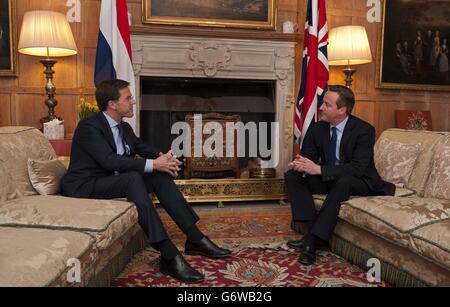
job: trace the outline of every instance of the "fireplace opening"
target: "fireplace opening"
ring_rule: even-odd
[[[165,152],[169,150],[173,141],[179,136],[171,133],[172,126],[178,122],[184,122],[186,115],[191,114],[203,114],[214,112],[226,115],[239,115],[243,124],[254,122],[259,128],[259,123],[267,123],[267,148],[272,149],[271,130],[271,123],[275,121],[276,82],[272,80],[217,79],[207,78],[184,78],[162,77],[141,77],[140,135],[143,140]],[[239,158],[239,167],[243,170],[247,168],[250,161],[255,160],[255,157],[250,157],[249,136],[247,131],[245,139],[245,157]],[[180,179],[184,178],[183,169],[180,175]]]

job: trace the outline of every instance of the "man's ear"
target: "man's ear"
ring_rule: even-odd
[[[108,101],[108,105],[107,109],[115,110],[116,109],[116,105],[115,105],[114,101],[110,100]]]
[[[341,115],[342,114],[347,114],[347,107],[343,106],[345,107],[342,107],[338,109]]]

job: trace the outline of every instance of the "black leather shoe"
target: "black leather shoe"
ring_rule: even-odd
[[[311,248],[311,246],[305,246],[299,258],[299,262],[304,265],[310,265],[314,264],[316,257],[316,253],[315,249]]]
[[[294,249],[298,250],[302,250],[304,246],[304,242],[303,239],[301,240],[292,240],[287,242],[287,246]]]
[[[231,250],[224,249],[218,246],[214,243],[206,236],[198,242],[192,242],[187,240],[185,244],[185,254],[190,255],[198,255],[205,256],[211,258],[222,258],[227,257],[231,254]]]
[[[168,261],[161,257],[160,266],[160,272],[163,274],[168,275],[179,281],[187,283],[198,283],[204,281],[204,276],[200,273],[191,267],[181,255],[177,254],[174,258]]]
[[[301,240],[295,240],[289,241],[287,242],[287,246],[293,249],[300,250],[302,250],[304,247],[304,243],[303,239]],[[327,250],[328,248],[328,243],[324,241],[319,239],[316,244],[317,249],[320,250]]]

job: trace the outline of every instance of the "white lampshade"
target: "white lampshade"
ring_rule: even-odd
[[[329,65],[333,66],[366,64],[372,62],[372,57],[367,34],[365,28],[361,26],[355,26],[344,26],[331,29],[329,36],[328,57]]]
[[[26,12],[23,18],[22,26],[18,46],[18,51],[23,54],[29,55],[50,57],[69,56],[77,54],[77,49],[70,26],[64,14],[56,12],[39,10],[41,11],[32,11]]]

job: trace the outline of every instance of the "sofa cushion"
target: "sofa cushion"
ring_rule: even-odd
[[[398,197],[407,197],[414,196],[415,194],[415,192],[413,190],[403,187],[396,186],[395,195],[393,196]]]
[[[19,192],[25,196],[36,195],[37,193],[34,189],[29,178],[27,164],[29,158],[42,161],[56,158],[56,155],[50,143],[38,129],[30,127],[0,127],[0,163],[3,163],[7,173],[9,173]]]
[[[41,195],[54,195],[60,192],[61,183],[62,177],[66,174],[67,170],[63,162],[57,159],[52,160],[40,161],[32,159],[28,159],[28,171],[31,183],[34,189]]]
[[[426,186],[425,193],[425,197],[429,197],[436,198],[446,199],[450,200],[450,145],[445,145],[443,144],[437,147],[434,157],[430,176]]]
[[[107,248],[111,243],[134,225],[137,221],[137,211],[134,204],[122,201],[106,200],[81,199],[59,196],[42,196],[41,195],[20,198],[4,203],[0,207],[0,226],[28,226],[57,229],[65,229],[82,231],[93,235],[97,238],[96,247],[100,249]]]
[[[398,197],[404,197],[413,196],[415,195],[414,191],[411,190],[406,188],[396,187],[395,196]],[[320,210],[325,200],[327,195],[325,194],[315,194],[314,193],[313,198],[315,204],[316,210]],[[362,197],[360,196],[351,196],[350,199],[352,199],[356,197]]]
[[[450,286],[450,275],[448,269],[443,268],[442,266],[430,261],[427,257],[421,257],[411,249],[403,247],[388,241],[381,237],[363,229],[352,225],[340,219],[335,227],[335,234],[330,245],[333,252],[368,270],[367,264],[367,260],[371,258],[376,258],[393,266],[395,268],[391,268],[382,264],[382,275],[386,277],[386,282],[392,283],[395,286],[406,286],[411,287],[411,279],[403,274],[403,271],[431,286]],[[334,240],[339,238],[343,239],[349,244],[343,244],[342,240]]]
[[[374,160],[376,168],[382,179],[402,187],[406,186],[408,182],[412,172],[419,153],[421,145],[419,144],[407,144],[389,140],[390,139],[384,139],[379,142],[379,147],[374,156]]]
[[[389,129],[384,131],[375,145],[374,149],[375,155],[376,155],[380,148],[380,142],[384,139],[409,144],[421,144],[421,149],[406,187],[415,191],[420,196],[424,195],[425,186],[430,172],[432,158],[434,154],[435,147],[438,143],[446,138],[446,134],[444,133],[428,131],[416,131],[397,129]]]
[[[73,231],[27,228],[0,227],[0,286],[27,286],[38,287],[56,285],[65,285],[64,280],[67,284],[67,269],[66,265],[68,260],[74,258],[80,260],[81,268],[81,277],[83,278],[84,273],[92,264],[96,258],[93,246],[95,240],[90,235]]]
[[[440,265],[450,270],[450,220],[444,220],[446,221],[437,222],[418,229],[411,234],[411,248],[415,251],[431,259]]]
[[[409,245],[409,238],[411,232],[430,223],[450,218],[450,201],[426,198],[411,197],[375,196],[371,197],[355,198],[345,202],[341,208],[339,217],[352,224],[358,226],[400,245],[405,246]]]

